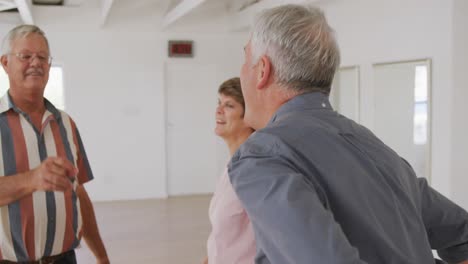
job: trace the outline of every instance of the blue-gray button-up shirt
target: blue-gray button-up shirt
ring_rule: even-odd
[[[437,249],[440,257],[452,263],[468,259],[468,213],[431,188],[423,178],[417,178],[410,165],[366,128],[333,111],[326,95],[319,93],[309,93],[294,97],[279,109],[265,128],[254,133],[241,147],[233,157],[229,166],[229,175],[233,186],[253,224],[257,246],[256,263],[297,264],[334,264],[351,263],[400,264],[420,264],[435,263],[430,249]]]

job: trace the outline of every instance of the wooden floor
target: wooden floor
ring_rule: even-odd
[[[112,264],[184,264],[201,263],[206,253],[206,242],[210,229],[208,217],[208,207],[211,196],[205,195],[201,196],[191,196],[153,200],[114,202],[99,202],[94,204],[101,235],[105,243]],[[79,264],[97,263],[83,241],[81,247],[76,250]]]

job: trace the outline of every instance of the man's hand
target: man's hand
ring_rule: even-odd
[[[72,189],[72,182],[75,178],[78,171],[71,162],[66,159],[58,157],[50,157],[45,160],[36,168],[31,171],[32,183],[35,190],[50,191],[59,191],[64,192]]]

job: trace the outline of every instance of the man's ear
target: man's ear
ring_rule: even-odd
[[[262,89],[266,87],[269,82],[271,77],[272,77],[272,66],[270,58],[265,55],[264,55],[262,56],[261,56],[258,62],[258,78],[257,89]]]
[[[7,55],[2,55],[0,58],[1,63],[3,68],[5,71],[5,72],[9,72],[7,71],[8,65],[8,60]]]

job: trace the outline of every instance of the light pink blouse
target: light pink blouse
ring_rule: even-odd
[[[207,242],[208,260],[209,264],[253,264],[256,251],[254,236],[252,225],[236,194],[230,182],[226,168],[222,176],[218,181],[215,192],[210,203],[209,216],[212,226],[212,230]]]

